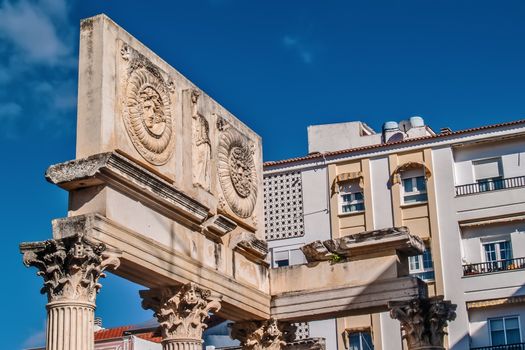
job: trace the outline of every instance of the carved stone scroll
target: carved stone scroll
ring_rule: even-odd
[[[253,145],[250,145],[246,138],[239,132],[233,128],[227,128],[221,134],[218,149],[218,173],[219,179],[224,196],[229,206],[235,214],[242,218],[247,218],[251,216],[255,207],[257,196],[257,175],[255,165]]]
[[[391,317],[400,321],[404,339],[406,339],[409,350],[420,349],[443,349],[444,337],[446,333],[444,329],[450,321],[454,320],[456,316],[455,310],[457,306],[446,300],[441,297],[414,299],[409,301],[395,302],[388,302]]]
[[[220,297],[212,296],[210,291],[197,287],[193,282],[176,287],[169,287],[140,291],[140,294],[143,299],[142,304],[143,308],[153,310],[156,317],[161,327],[163,349],[175,349],[200,350],[202,346],[202,332],[207,327],[205,320],[209,317],[208,313],[211,311],[217,312],[220,308]]]
[[[269,320],[259,321],[252,321],[236,322],[231,325],[231,337],[240,341],[243,350],[279,350],[295,339],[296,326],[286,322],[279,322],[273,318]]]

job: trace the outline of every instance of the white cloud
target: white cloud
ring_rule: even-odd
[[[312,50],[303,42],[300,38],[288,35],[282,36],[282,44],[288,49],[296,54],[303,63],[308,64],[313,63],[314,57]]]
[[[76,105],[76,87],[75,72],[77,59],[75,54],[76,38],[74,37],[77,32],[71,23],[69,16],[70,8],[66,0],[0,0],[0,116],[8,125],[0,131],[10,137],[17,137],[24,128],[19,128],[21,123],[36,128],[48,129],[53,128],[62,130],[71,125],[71,117]],[[32,118],[32,123],[27,123],[27,118]]]
[[[31,348],[40,347],[45,345],[46,335],[45,329],[37,332],[33,334],[28,338],[25,340],[23,344],[24,348]]]
[[[6,1],[0,9],[0,37],[9,42],[15,49],[20,56],[29,62],[40,63],[51,65],[55,65],[59,63],[72,52],[69,48],[57,34],[57,29],[52,21],[52,16],[63,16],[62,12],[65,5],[59,5],[61,1],[55,0],[48,0],[41,3],[35,3],[24,0],[13,3]]]

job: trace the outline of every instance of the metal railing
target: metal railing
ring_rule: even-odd
[[[484,347],[480,347],[470,348],[472,350],[525,350],[525,343],[518,343],[514,344],[498,345]]]
[[[483,274],[496,272],[514,270],[521,269],[525,269],[525,257],[521,257],[519,258],[509,259],[487,262],[463,265],[463,272],[464,276],[467,276]]]
[[[461,185],[455,187],[456,191],[456,196],[460,196],[478,193],[514,188],[521,187],[525,187],[525,176],[517,176],[519,177],[506,178],[492,179],[471,184]]]

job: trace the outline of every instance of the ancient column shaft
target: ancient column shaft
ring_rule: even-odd
[[[74,304],[73,302],[56,302],[47,304],[47,314],[46,349],[50,349],[54,350],[63,349],[94,350],[94,315],[95,305],[83,303]]]
[[[210,311],[217,312],[220,308],[220,297],[216,296],[212,296],[210,291],[197,287],[193,282],[182,286],[160,288],[140,291],[140,294],[143,299],[142,305],[144,309],[152,309],[161,327],[162,339],[162,345],[164,350],[202,350],[202,335],[203,331],[207,326],[205,321],[209,316]]]
[[[430,298],[420,298],[407,301],[398,302],[394,301],[388,303],[391,317],[400,321],[404,339],[406,339],[409,350],[417,350],[421,349],[430,350],[443,350],[445,332],[445,328],[449,322],[455,319],[456,315],[455,311],[457,306],[446,300],[441,296]]]
[[[47,311],[46,350],[94,350],[94,316],[96,295],[101,287],[98,279],[105,277],[104,270],[110,266],[116,268],[119,264],[118,253],[107,251],[105,245],[93,242],[81,235],[75,235],[61,239],[29,243],[22,243],[20,247],[26,266],[33,266],[39,269],[38,275],[43,277],[44,283],[41,293],[46,293],[48,298]]]
[[[280,350],[286,345],[295,339],[295,332],[297,327],[287,322],[280,322],[274,319],[268,319],[270,320],[256,321],[246,321],[233,323],[231,327],[231,337],[240,341],[243,350]]]

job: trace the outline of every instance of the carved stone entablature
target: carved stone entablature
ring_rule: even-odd
[[[305,255],[308,262],[328,260],[334,255],[345,258],[373,253],[376,254],[382,251],[389,252],[393,250],[400,252],[407,255],[414,255],[421,254],[425,249],[425,245],[421,238],[410,233],[407,227],[393,227],[389,228],[364,232],[322,242],[316,241],[306,245],[300,248]]]
[[[457,305],[453,304],[449,301],[445,300],[444,301],[442,296],[431,298],[419,298],[408,301],[388,302],[391,317],[400,321],[404,339],[407,341],[408,348],[412,350],[416,349],[443,348],[444,335],[446,334],[444,329],[448,323],[456,318],[455,312]]]
[[[219,143],[217,151],[218,155],[218,176],[225,199],[232,211],[241,218],[247,218],[251,216],[254,210],[257,199],[257,175],[255,163],[254,146],[249,142],[247,138],[234,128],[230,127],[221,132]]]
[[[205,228],[205,234],[213,239],[219,239],[228,233],[232,231],[237,227],[236,223],[222,215],[219,214],[212,217],[206,221],[203,225]]]
[[[231,248],[234,249],[244,255],[251,260],[263,263],[268,253],[268,246],[266,241],[258,239],[254,234],[246,231],[242,231],[237,233],[231,238],[230,245]]]
[[[122,109],[124,122],[128,134],[135,148],[147,161],[155,165],[165,164],[171,156],[174,150],[174,123],[171,108],[171,98],[170,94],[173,89],[173,83],[165,80],[162,75],[159,68],[154,65],[144,56],[126,44],[123,44],[121,51],[122,57],[128,63],[124,88],[123,104]]]
[[[139,195],[143,196],[143,201],[149,201],[156,205],[161,204],[168,210],[185,218],[194,223],[203,223],[209,215],[209,209],[174,187],[168,180],[119,152],[109,152],[95,155],[89,157],[50,166],[46,172],[46,180],[67,190],[104,184],[117,187],[127,192],[132,197]]]
[[[47,293],[49,302],[62,301],[73,301],[94,303],[98,292],[101,287],[98,279],[105,277],[104,270],[110,267],[117,268],[119,264],[119,253],[107,250],[105,244],[93,242],[82,235],[75,235],[66,238],[20,244],[20,250],[23,255],[24,264],[28,267],[33,266],[39,269],[38,275],[43,277],[44,283],[41,293]]]
[[[231,337],[240,341],[243,350],[280,350],[288,344],[294,341],[296,327],[287,322],[280,322],[274,319],[259,321],[250,321],[236,322],[230,325],[231,329]]]
[[[332,254],[325,246],[321,241],[318,240],[300,247],[301,250],[305,256],[308,262],[323,261],[327,261],[332,259]]]
[[[306,339],[296,340],[292,342],[285,345],[284,350],[325,350],[326,348],[326,343],[325,338],[308,338]]]
[[[210,311],[216,312],[221,308],[220,297],[212,296],[209,290],[199,288],[193,282],[188,284],[175,287],[169,287],[140,291],[140,295],[143,299],[142,304],[143,308],[153,310],[156,317],[161,327],[163,341],[182,340],[186,340],[190,339],[198,342],[202,342],[202,332],[207,326],[205,321],[209,316]]]

